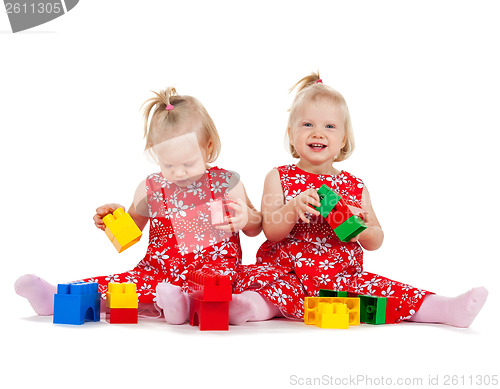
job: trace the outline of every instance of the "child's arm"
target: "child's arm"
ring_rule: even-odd
[[[363,210],[363,218],[367,227],[358,237],[354,238],[350,241],[358,241],[364,249],[369,251],[378,249],[382,245],[384,237],[384,233],[372,207],[370,195],[365,185],[363,192],[361,202]]]
[[[278,170],[273,169],[266,176],[261,206],[263,220],[262,221],[262,227],[267,239],[271,241],[281,241],[289,234],[299,219],[299,218],[308,224],[309,220],[306,216],[306,212],[318,216],[321,214],[309,205],[320,206],[320,200],[316,191],[312,189],[307,190],[296,197],[285,203]]]
[[[139,184],[134,197],[134,201],[127,212],[128,212],[141,231],[143,230],[149,220],[146,199],[145,180]],[[119,208],[127,209],[123,206],[116,203],[110,203],[99,207],[96,209],[96,213],[93,218],[96,227],[104,231],[106,227],[102,219],[107,215],[112,213]]]
[[[251,237],[259,235],[262,230],[262,219],[261,212],[257,211],[249,199],[244,186],[238,177],[238,181],[229,192],[229,198],[235,202],[233,203],[228,203],[228,206],[233,209],[235,213],[234,217],[228,218],[228,224],[216,228],[229,232],[242,230],[244,234]]]
[[[113,204],[106,204],[101,206],[96,209],[96,213],[93,219],[95,223],[96,227],[104,231],[106,227],[102,219],[107,215],[113,213],[116,209],[121,208],[126,209],[125,207],[119,204],[111,203]],[[148,222],[149,218],[142,215],[138,213],[136,209],[134,204],[132,204],[127,212],[130,213],[129,214],[140,229],[142,231]]]

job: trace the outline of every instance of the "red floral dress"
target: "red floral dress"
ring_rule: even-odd
[[[214,228],[211,222],[210,201],[227,198],[234,173],[212,166],[202,177],[184,189],[166,180],[160,172],[147,176],[146,185],[150,227],[148,248],[145,256],[134,269],[122,273],[90,278],[82,281],[99,282],[99,290],[105,299],[108,282],[136,282],[140,303],[149,303],[155,301],[157,283],[167,282],[185,287],[187,271],[203,268],[221,274],[229,275],[234,280],[237,274],[236,269],[241,263],[241,247],[238,233],[226,233]]]
[[[387,314],[391,322],[397,322],[409,318],[417,311],[428,292],[363,270],[363,250],[359,243],[345,243],[340,241],[324,218],[308,215],[310,224],[299,220],[287,237],[279,242],[265,241],[257,252],[257,265],[242,266],[236,286],[236,291],[254,289],[277,306],[286,317],[304,318],[304,296],[317,296],[320,289],[343,290],[359,294],[386,297],[391,297],[391,309],[396,310]],[[344,171],[337,176],[312,174],[302,170],[294,165],[277,167],[286,203],[307,189],[319,189],[322,184],[326,184],[343,197],[348,205],[360,207],[364,184],[361,180]]]

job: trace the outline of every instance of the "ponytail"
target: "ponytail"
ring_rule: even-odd
[[[304,77],[295,84],[289,89],[289,93],[291,93],[294,89],[298,87],[297,94],[298,94],[305,88],[313,85],[318,83],[322,83],[322,81],[320,77],[319,72],[314,72],[309,75]]]
[[[212,142],[212,149],[208,157],[208,162],[212,162],[216,160],[220,152],[221,144],[217,130],[213,121],[204,107],[197,99],[191,96],[183,95],[179,95],[174,87],[169,87],[158,92],[153,92],[155,96],[145,101],[142,106],[144,113],[144,136],[146,139],[146,144],[145,149],[152,152],[152,147],[161,142],[167,137],[175,134],[179,124],[191,119],[196,118],[200,120],[201,128],[196,130],[199,140],[203,142]]]
[[[167,116],[172,113],[174,107],[173,102],[177,102],[178,98],[180,97],[177,93],[175,87],[169,87],[164,90],[161,90],[159,93],[154,91],[153,92],[156,96],[149,99],[144,102],[142,107],[144,107],[144,137],[148,138],[150,130],[150,125],[148,126],[150,119],[154,116],[159,112],[165,111],[163,115]],[[154,109],[153,113],[150,112]]]

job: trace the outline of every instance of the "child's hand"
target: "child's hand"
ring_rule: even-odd
[[[371,217],[370,217],[368,212],[365,211],[360,208],[357,208],[349,206],[351,210],[355,215],[360,217],[365,223],[368,228],[356,236],[349,240],[350,243],[357,242],[358,242],[360,237],[370,226]]]
[[[320,212],[313,208],[312,206],[316,206],[318,207],[321,205],[319,196],[316,190],[312,189],[308,189],[297,196],[290,201],[295,211],[297,216],[304,222],[309,223],[309,219],[307,218],[306,213],[309,213],[316,216],[320,216]]]
[[[234,216],[230,217],[224,217],[224,221],[228,224],[226,224],[214,227],[225,232],[237,232],[244,229],[248,222],[248,206],[240,198],[236,202],[232,201],[226,202],[226,205],[234,211]]]
[[[121,208],[125,209],[126,208],[121,205],[112,203],[114,204],[106,204],[97,208],[96,210],[96,214],[94,215],[93,219],[95,223],[96,227],[104,231],[106,227],[102,219],[107,215],[114,212],[116,209]]]

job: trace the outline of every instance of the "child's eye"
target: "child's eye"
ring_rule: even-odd
[[[326,128],[330,129],[334,129],[337,127],[333,124],[330,124],[326,126]]]
[[[312,124],[307,122],[303,124],[305,127],[312,127]]]
[[[168,169],[172,168],[172,165],[167,164],[169,165],[164,165],[165,168]]]

